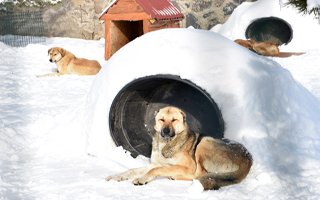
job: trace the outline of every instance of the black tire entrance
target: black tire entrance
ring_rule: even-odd
[[[121,146],[125,149],[131,152],[132,156],[135,157],[140,154],[145,156],[150,157],[151,151],[152,136],[154,132],[154,112],[165,106],[170,105],[178,107],[185,111],[187,115],[187,121],[190,128],[195,131],[218,138],[222,138],[224,131],[224,123],[221,112],[216,104],[210,96],[205,91],[188,80],[184,80],[177,76],[169,75],[155,75],[141,78],[131,82],[124,87],[117,95],[112,104],[109,117],[110,131],[112,137],[117,146]]]
[[[263,41],[267,41],[272,42],[277,45],[288,44],[292,39],[293,35],[293,31],[291,26],[289,23],[282,19],[277,17],[265,17],[263,18],[259,18],[250,23],[246,30],[245,35],[247,39],[253,39],[253,40],[262,42]]]

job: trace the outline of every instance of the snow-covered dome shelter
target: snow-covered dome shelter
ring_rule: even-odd
[[[99,155],[107,154],[110,147],[121,145],[135,156],[141,154],[146,156],[150,155],[151,137],[153,129],[153,112],[163,105],[171,104],[183,107],[187,113],[187,117],[192,128],[204,134],[216,137],[224,137],[239,141],[251,148],[257,147],[252,145],[257,139],[266,137],[276,139],[286,137],[291,138],[291,143],[302,143],[300,139],[295,140],[299,131],[305,129],[305,122],[309,123],[319,110],[317,100],[306,90],[294,81],[290,73],[272,60],[255,54],[243,48],[232,41],[216,33],[210,31],[189,29],[167,29],[148,33],[132,41],[122,48],[106,63],[101,71],[97,76],[88,98],[87,129],[87,149],[90,154]],[[266,149],[260,147],[253,152],[253,156],[260,151],[264,153]],[[312,134],[317,132],[311,128],[308,133]]]

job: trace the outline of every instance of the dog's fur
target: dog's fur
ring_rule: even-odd
[[[280,52],[278,46],[275,44],[271,42],[258,42],[254,40],[250,40],[236,39],[234,42],[260,55],[267,56],[279,56]]]
[[[53,47],[48,50],[49,60],[51,62],[55,63],[57,66],[57,72],[52,73],[43,75],[41,76],[53,76],[58,75],[58,76],[67,74],[86,75],[93,75],[97,74],[100,70],[101,69],[101,65],[95,60],[90,60],[83,58],[77,58],[75,55],[68,51],[62,48],[58,47]]]
[[[214,189],[218,189],[223,186],[238,183],[246,177],[252,165],[252,157],[245,147],[238,143],[227,140],[219,140],[208,136],[204,137],[189,130],[186,121],[186,114],[178,108],[169,106],[159,110],[155,117],[155,134],[153,137],[151,158],[151,162],[149,166],[140,168],[132,169],[118,175],[106,177],[106,180],[113,180],[120,181],[133,179],[133,184],[138,185],[144,185],[158,177],[165,177],[178,180],[188,180],[199,179],[205,190]]]

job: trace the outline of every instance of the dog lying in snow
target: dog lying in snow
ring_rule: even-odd
[[[148,166],[139,168],[131,169],[118,175],[110,176],[106,178],[107,181],[112,180],[121,181],[133,179],[133,184],[138,185],[143,185],[159,177],[165,177],[178,180],[191,180],[195,179],[199,180],[205,190],[214,189],[218,189],[221,187],[241,182],[248,174],[252,164],[252,158],[250,154],[243,145],[226,139],[221,140],[206,136],[202,136],[189,130],[186,120],[186,114],[178,108],[169,106],[163,108],[158,111],[155,117],[155,133],[153,137],[151,158],[151,162]]]
[[[260,55],[267,56],[279,56],[280,52],[278,46],[275,44],[271,42],[259,42],[252,40],[250,40],[236,39],[234,42]]]
[[[47,76],[58,76],[67,74],[86,75],[93,75],[97,74],[100,70],[101,69],[101,65],[95,60],[90,60],[83,58],[77,58],[75,55],[68,51],[62,48],[58,47],[53,47],[48,50],[49,60],[51,62],[55,63],[57,66],[57,72],[55,72],[43,75],[38,76],[38,77]]]

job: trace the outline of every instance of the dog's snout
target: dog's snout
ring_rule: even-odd
[[[161,136],[165,138],[172,137],[176,136],[175,135],[175,133],[170,127],[166,127],[162,129],[161,132]]]
[[[51,62],[53,62],[53,60],[51,59],[48,60]]]
[[[170,132],[170,128],[167,127],[163,129],[164,134],[169,134]]]

